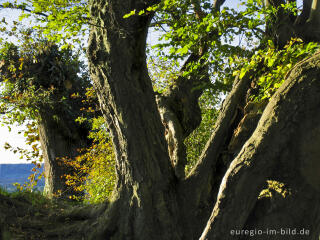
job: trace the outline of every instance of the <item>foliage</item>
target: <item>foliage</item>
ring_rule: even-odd
[[[311,42],[306,44],[300,39],[293,39],[281,50],[276,49],[272,41],[269,40],[268,44],[268,48],[261,50],[257,51],[250,59],[237,59],[237,61],[246,63],[241,69],[234,72],[234,75],[239,75],[241,79],[248,71],[254,69],[258,77],[256,81],[258,86],[259,91],[256,95],[251,97],[256,101],[260,101],[266,98],[270,98],[276,90],[280,87],[289,71],[295,64],[303,59],[312,55],[319,49],[320,45],[316,43]]]
[[[174,80],[178,73],[178,69],[179,63],[176,61],[164,61],[164,59],[157,56],[151,55],[153,54],[148,54],[148,68],[149,72],[152,82],[154,91],[157,92],[162,93],[166,91],[174,82]]]
[[[3,83],[2,98],[1,104],[2,111],[7,113],[7,117],[12,119],[16,122],[21,123],[28,119],[38,119],[40,109],[53,107],[58,104],[64,106],[68,111],[68,107],[75,102],[71,95],[85,90],[89,83],[86,73],[78,71],[82,68],[82,63],[78,60],[78,56],[73,55],[71,48],[59,50],[58,46],[44,39],[40,39],[39,41],[35,42],[26,39],[19,47],[11,43],[6,42],[0,50],[1,72],[0,78]]]
[[[277,194],[285,198],[292,194],[292,192],[290,188],[283,183],[275,180],[268,180],[267,183],[267,188],[262,190],[259,196],[259,200],[261,198],[272,198],[274,194]]]
[[[79,60],[79,55],[75,55],[70,47],[61,49],[55,44],[42,37],[36,41],[31,40],[29,34],[35,32],[31,30],[27,32],[19,31],[24,39],[19,46],[9,42],[4,42],[0,57],[2,63],[0,76],[3,82],[2,99],[1,103],[2,111],[6,113],[5,118],[3,122],[9,126],[15,123],[22,124],[28,121],[27,128],[23,131],[27,144],[31,144],[32,150],[16,148],[7,143],[6,148],[35,163],[37,167],[41,167],[36,160],[42,159],[39,148],[38,124],[41,120],[41,112],[46,111],[56,112],[61,111],[65,114],[72,115],[74,120],[79,119],[73,124],[92,124],[92,132],[90,137],[94,143],[87,149],[79,149],[79,156],[71,160],[67,155],[61,159],[62,163],[75,170],[73,175],[65,175],[66,183],[77,191],[85,190],[86,194],[85,199],[79,199],[82,197],[74,196],[77,200],[84,200],[90,202],[100,202],[112,193],[115,175],[113,163],[114,159],[110,141],[106,136],[102,118],[94,118],[94,115],[99,115],[96,104],[95,94],[88,79],[85,67]],[[29,182],[22,185],[17,185],[18,190],[31,189],[35,185],[38,179],[35,173],[39,173],[39,169],[33,168],[34,172],[29,178]],[[54,115],[57,122],[59,117]],[[73,111],[76,107],[80,111]]]
[[[85,195],[80,197],[76,196],[72,196],[76,200],[91,203],[99,203],[105,201],[111,197],[115,182],[115,158],[110,137],[104,125],[104,120],[102,116],[88,120],[92,123],[92,129],[89,137],[93,141],[90,147],[81,151],[79,156],[72,160],[66,162],[76,169],[72,174],[66,176],[67,184],[72,187],[78,192],[85,191]],[[78,119],[78,121],[89,121],[86,119]]]
[[[212,85],[206,87],[213,88],[218,95],[221,91],[225,92],[229,90],[233,81],[232,73],[233,63],[228,60],[235,55],[244,57],[251,53],[247,49],[258,46],[257,39],[261,39],[263,32],[261,29],[264,23],[261,18],[256,18],[256,10],[261,8],[258,3],[247,3],[247,8],[243,11],[232,9],[225,6],[220,12],[213,8],[210,1],[185,1],[167,0],[161,2],[157,7],[155,16],[152,25],[155,29],[152,31],[160,32],[158,42],[152,46],[152,50],[164,61],[179,61],[180,65],[187,59],[190,54],[195,54],[201,57],[197,61],[188,63],[182,74],[185,76],[194,73],[207,66],[210,73]]]
[[[152,10],[156,11],[155,16],[152,23],[153,31],[157,32],[159,36],[158,43],[151,46],[148,51],[149,55],[149,64],[148,66],[154,81],[154,87],[156,91],[163,92],[173,83],[175,78],[181,74],[186,77],[193,75],[197,76],[202,69],[207,68],[210,76],[211,84],[203,86],[206,90],[200,100],[200,105],[202,113],[202,120],[201,124],[185,141],[188,165],[186,167],[187,172],[193,167],[197,159],[200,155],[213,129],[216,117],[218,111],[217,107],[222,95],[230,90],[234,78],[232,74],[236,67],[234,59],[236,57],[244,58],[250,56],[249,45],[257,47],[256,39],[260,39],[262,34],[261,26],[263,25],[262,19],[256,17],[256,10],[261,8],[261,4],[255,2],[245,3],[250,7],[242,11],[237,10],[225,7],[220,12],[213,9],[210,1],[186,1],[166,0],[154,6]],[[199,59],[195,62],[186,63],[187,59],[191,54],[200,55]],[[132,11],[126,18],[134,14],[141,15],[146,13]],[[179,67],[183,66],[183,72],[179,72]],[[238,37],[238,43],[235,42]]]
[[[20,159],[24,159],[30,162],[36,163],[38,161],[33,161],[38,159],[41,163],[43,157],[40,150],[39,143],[39,139],[37,125],[35,121],[29,121],[29,123],[25,125],[27,126],[26,127],[19,131],[18,134],[22,134],[22,132],[26,140],[26,144],[30,146],[30,149],[26,149],[18,147],[15,147],[11,146],[7,141],[5,144],[4,148],[14,153],[14,154],[18,154],[20,155]],[[15,121],[11,118],[6,118],[1,121],[8,125],[9,131],[11,129],[10,124],[14,124],[13,121]],[[7,123],[5,119],[10,120],[12,121],[8,121]]]
[[[186,173],[188,173],[196,163],[203,150],[211,135],[219,112],[217,109],[219,103],[219,99],[212,97],[212,91],[209,90],[205,91],[199,100],[200,106],[202,113],[202,119],[201,123],[198,128],[191,133],[185,140],[184,142],[186,146],[187,160],[187,164],[185,168]]]
[[[87,107],[82,108],[83,116],[79,116],[75,121],[80,124],[89,124],[91,129],[88,138],[92,141],[91,145],[84,149],[79,149],[79,155],[73,159],[67,158],[62,159],[64,163],[75,170],[70,174],[65,174],[66,183],[77,192],[84,192],[84,195],[72,196],[71,198],[77,201],[82,201],[88,203],[100,203],[110,198],[114,187],[116,177],[115,174],[115,158],[112,143],[107,128],[106,128],[104,119],[101,115],[99,106],[97,106],[97,98],[93,87],[91,87],[86,89],[85,97],[82,101],[86,103]],[[89,112],[91,117],[87,117]]]
[[[87,27],[89,16],[86,0],[71,0],[73,1],[59,0],[46,1],[32,0],[20,1],[14,0],[16,1],[8,1],[2,4],[2,8],[20,9],[22,12],[19,18],[20,21],[27,18],[35,20],[33,22],[34,27],[42,32],[48,40],[63,43],[64,46],[68,46],[72,38],[75,43],[81,43],[88,33],[88,27]]]

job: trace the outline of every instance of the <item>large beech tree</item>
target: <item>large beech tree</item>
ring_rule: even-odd
[[[66,239],[227,239],[247,239],[248,235],[233,235],[235,230],[256,229],[262,230],[288,228],[300,230],[308,229],[309,235],[254,235],[258,239],[318,239],[320,232],[320,209],[319,146],[320,66],[320,54],[318,53],[294,65],[283,77],[285,81],[268,103],[253,104],[248,96],[255,90],[254,85],[261,72],[258,66],[235,77],[232,89],[223,104],[212,135],[197,163],[189,175],[185,176],[183,170],[186,159],[183,141],[199,124],[201,117],[197,103],[202,91],[201,86],[209,81],[210,72],[202,58],[210,49],[209,40],[221,42],[219,29],[212,28],[194,52],[191,47],[189,56],[171,87],[164,93],[156,94],[153,90],[146,63],[146,37],[154,14],[152,6],[161,1],[125,0],[89,1],[91,24],[89,42],[87,50],[91,77],[96,90],[102,111],[111,133],[116,157],[117,181],[112,200],[100,206],[76,210],[59,219],[75,223],[60,229],[49,229],[47,236]],[[298,16],[284,10],[283,1],[265,1],[266,6],[274,7],[266,21],[265,36],[273,40],[275,47],[280,50],[291,37],[299,37],[306,41],[319,41],[319,4],[318,0],[304,1],[303,10]],[[206,14],[200,1],[191,1],[196,19],[204,19]],[[216,0],[210,6],[213,12],[219,12],[225,1]],[[184,74],[192,62],[200,64],[196,72]],[[123,18],[133,10],[144,13]],[[270,188],[267,196],[263,195],[265,188]],[[272,183],[280,186],[271,188]]]

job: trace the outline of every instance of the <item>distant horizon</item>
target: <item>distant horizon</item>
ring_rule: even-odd
[[[0,163],[0,165],[2,165],[7,164],[5,165],[12,164],[17,164],[15,165],[20,164],[32,164],[34,163],[23,162],[19,162],[17,163]],[[39,163],[42,164],[44,163]]]

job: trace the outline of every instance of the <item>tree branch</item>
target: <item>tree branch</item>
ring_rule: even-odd
[[[42,16],[44,17],[48,17],[48,15],[44,13],[40,12],[36,12],[30,9],[26,8],[26,6],[24,5],[16,5],[10,4],[10,6],[8,7],[4,7],[1,3],[0,8],[1,11],[1,8],[4,9],[12,9],[24,11],[35,14],[36,15]]]
[[[204,37],[202,43],[204,43],[199,48],[199,52],[192,52],[180,70],[180,75],[175,80],[171,88],[162,96],[158,95],[157,100],[158,106],[163,123],[166,128],[166,137],[172,164],[174,166],[177,177],[183,179],[185,175],[184,170],[186,163],[186,156],[184,142],[185,138],[194,130],[198,127],[201,122],[201,111],[198,105],[198,100],[206,86],[210,83],[207,67],[201,59],[208,50],[208,40],[214,38],[219,39],[219,32],[215,29]],[[199,1],[193,0],[192,2],[196,16],[199,20],[207,14],[202,11]],[[189,71],[190,65],[195,64],[200,61],[200,65],[203,65],[197,73],[190,74],[185,78],[182,73]],[[218,10],[220,7],[225,1],[216,1],[214,5]]]
[[[193,0],[191,1],[194,9],[195,14],[197,19],[200,20],[207,15],[206,14],[202,9],[199,1],[200,0]]]
[[[312,0],[304,0],[303,3],[303,8],[301,13],[297,18],[294,24],[297,25],[301,25],[305,24],[305,23],[309,17],[312,3]]]
[[[171,160],[178,178],[183,179],[185,175],[184,172],[184,168],[186,164],[186,155],[184,143],[185,138],[195,129],[198,127],[201,121],[201,111],[198,104],[198,100],[202,93],[205,87],[209,82],[209,78],[207,69],[205,66],[195,73],[190,74],[186,78],[182,74],[175,79],[174,83],[162,96],[158,95],[157,100],[159,111],[164,125],[166,129],[166,139],[168,143],[169,152]],[[201,55],[195,54],[191,54],[180,70],[181,73],[188,71],[189,65],[195,63],[201,59]]]
[[[314,41],[315,42],[319,42],[320,40],[320,33],[319,29],[320,19],[320,2],[317,0],[304,0],[303,3],[303,8],[302,12],[297,18],[293,25],[296,35],[301,38],[306,42]]]
[[[234,121],[240,113],[239,111],[239,107],[244,100],[251,81],[251,73],[247,73],[241,80],[237,79],[232,90],[225,100],[216,123],[216,126],[196,166],[194,167],[183,185],[184,191],[188,192],[193,191],[192,197],[193,195],[196,200],[188,202],[197,205],[202,201],[206,201],[208,197],[212,194],[212,188],[218,188],[220,184],[220,181],[213,181],[213,176],[217,177],[216,174],[218,170],[216,167],[219,156],[225,145],[229,135],[233,130],[231,127]],[[209,189],[207,188],[208,184],[212,187]]]
[[[312,3],[310,13],[310,15],[307,21],[308,21],[309,24],[313,26],[318,26],[320,23],[320,1],[318,0],[313,0]]]
[[[212,8],[213,10],[219,12],[221,7],[225,2],[227,0],[215,0],[213,3]]]

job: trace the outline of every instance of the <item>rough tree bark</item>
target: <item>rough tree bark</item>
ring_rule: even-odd
[[[175,189],[176,180],[174,172],[171,166],[164,134],[164,130],[157,107],[150,79],[148,75],[145,52],[147,31],[152,15],[151,13],[146,16],[134,16],[129,19],[122,19],[124,15],[133,9],[142,10],[156,1],[149,1],[148,4],[142,1],[91,1],[91,15],[95,21],[91,30],[88,52],[91,76],[95,86],[103,113],[107,121],[113,140],[116,156],[116,169],[118,176],[114,201],[109,208],[106,219],[96,230],[101,232],[100,238],[129,239],[178,239],[182,237],[182,230],[177,221],[179,214]]]

